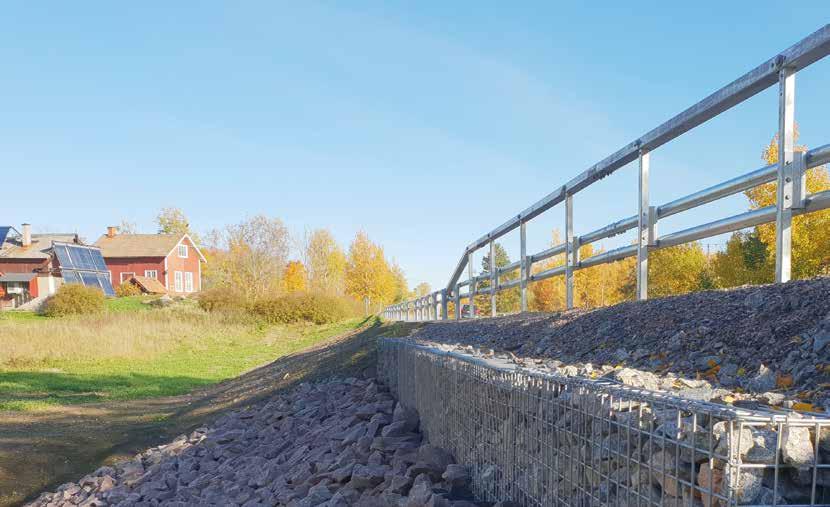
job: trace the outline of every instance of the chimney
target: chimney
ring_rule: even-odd
[[[117,234],[118,228],[115,226],[108,226],[107,229],[107,237],[112,238],[116,236]]]
[[[27,223],[22,223],[22,246],[27,247],[31,246],[32,241],[31,230],[31,225]]]

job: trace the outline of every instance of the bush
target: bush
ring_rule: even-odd
[[[286,324],[300,322],[311,322],[317,324],[323,324],[337,322],[356,315],[358,311],[354,302],[346,298],[310,293],[295,293],[261,300],[253,305],[253,312],[268,323],[275,324]]]
[[[47,316],[54,317],[69,315],[88,314],[98,313],[103,311],[105,307],[105,294],[99,289],[88,287],[78,284],[63,284],[55,294],[47,299],[43,308],[43,314]]]
[[[247,311],[248,309],[244,297],[232,290],[227,288],[216,287],[202,291],[197,297],[199,307],[206,311],[213,312],[221,311],[230,312]]]
[[[116,295],[119,297],[124,297],[137,296],[142,294],[141,289],[136,285],[127,281],[128,282],[121,283],[115,290]]]

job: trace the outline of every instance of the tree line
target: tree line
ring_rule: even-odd
[[[214,229],[203,235],[195,234],[183,210],[171,206],[161,210],[156,218],[159,233],[189,234],[199,246],[208,261],[203,269],[203,286],[206,290],[220,288],[236,293],[238,298],[252,303],[281,294],[312,293],[351,298],[365,305],[367,311],[377,311],[386,305],[405,300],[411,296],[404,273],[398,264],[386,255],[382,246],[372,241],[364,231],[358,232],[346,250],[339,244],[330,231],[324,228],[304,232],[299,238],[293,237],[280,218],[257,215],[239,222]],[[128,233],[135,232],[135,225],[122,220],[121,230]]]

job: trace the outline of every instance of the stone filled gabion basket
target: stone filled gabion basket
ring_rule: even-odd
[[[511,500],[521,505],[556,506],[608,505],[637,506],[830,505],[830,418],[751,410],[677,397],[663,392],[632,388],[609,380],[566,377],[517,366],[509,361],[485,358],[419,345],[401,339],[382,339],[379,346],[379,374],[402,403],[419,411],[423,432],[431,443],[445,448],[471,467],[473,491],[480,500]]]

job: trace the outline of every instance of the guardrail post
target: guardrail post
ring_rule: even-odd
[[[490,258],[489,262],[490,276],[490,287],[491,317],[495,317],[497,314],[497,294],[498,274],[496,264],[495,243],[492,239],[490,242]]]
[[[526,222],[522,221],[520,224],[520,312],[527,312],[527,285],[529,274],[529,269],[528,260],[526,252]]]
[[[649,237],[652,230],[650,226],[649,201],[649,171],[650,159],[649,152],[641,149],[639,153],[638,206],[638,239],[636,276],[637,282],[637,300],[646,300],[648,297],[648,257]]]
[[[575,265],[574,260],[575,257],[574,252],[576,249],[574,244],[573,221],[573,196],[566,193],[565,202],[565,230],[566,252],[566,268],[565,273],[566,295],[566,307],[571,310],[574,305],[574,269]]]
[[[776,282],[781,283],[789,281],[791,277],[792,217],[793,191],[794,116],[795,80],[795,69],[784,67],[779,72],[779,114],[778,147],[777,203],[776,220]]]
[[[455,320],[460,320],[461,310],[461,305],[460,288],[457,283],[454,287],[454,316]]]
[[[474,300],[476,289],[476,282],[474,278],[473,271],[473,252],[468,253],[468,275],[470,283],[468,289],[468,303],[470,314],[470,318],[474,318],[475,314],[475,304]]]

